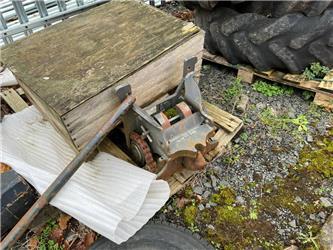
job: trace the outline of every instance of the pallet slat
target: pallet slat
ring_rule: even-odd
[[[318,87],[325,90],[332,91],[333,91],[333,70],[332,70],[322,79],[325,81],[321,81]]]
[[[203,104],[207,111],[208,115],[212,117],[215,123],[216,123],[220,126],[225,129],[229,132],[233,132],[239,125],[241,122],[241,120],[237,117],[234,116],[227,112],[222,110],[216,106],[205,101],[204,102]]]
[[[1,96],[5,101],[13,110],[14,112],[18,112],[22,110],[27,107],[28,107],[28,105],[13,88],[6,90],[1,92],[0,94]]]

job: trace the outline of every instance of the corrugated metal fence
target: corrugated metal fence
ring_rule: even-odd
[[[0,0],[0,46],[7,44],[40,30],[50,25],[61,21],[88,9],[107,2],[107,0]],[[156,6],[165,4],[165,0],[145,0],[146,3]]]

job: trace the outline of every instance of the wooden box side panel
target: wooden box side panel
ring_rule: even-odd
[[[52,125],[57,131],[57,132],[61,134],[65,140],[74,150],[78,151],[69,134],[64,123],[57,113],[53,110],[43,101],[28,87],[21,81],[18,81],[20,85],[29,99],[34,105]]]
[[[73,110],[62,116],[62,120],[66,120],[66,125],[71,137],[78,149],[81,149],[93,136],[97,131],[111,116],[119,105],[118,99],[113,92],[116,85],[127,83],[131,85],[133,94],[137,99],[136,103],[141,106],[148,104],[178,85],[183,76],[183,64],[185,59],[195,56],[199,59],[195,67],[197,72],[201,70],[203,43],[204,41],[204,32],[201,31],[179,46],[165,53],[141,69],[130,76],[120,81],[115,85],[105,90],[98,95],[88,100]]]

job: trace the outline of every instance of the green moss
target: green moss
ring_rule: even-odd
[[[164,113],[170,120],[171,118],[176,116],[178,113],[176,109],[177,108],[171,108],[167,109]]]
[[[211,213],[210,211],[205,209],[206,210],[204,210],[200,212],[198,220],[203,223],[206,224],[207,224],[211,223],[212,219]]]
[[[185,187],[184,193],[184,197],[188,199],[192,198],[194,193],[193,192],[193,191],[191,186],[186,186],[188,187]]]
[[[189,226],[194,224],[196,219],[197,213],[197,208],[195,204],[192,204],[192,205],[185,207],[183,214],[183,218],[186,225]]]
[[[241,79],[237,78],[236,78],[227,89],[223,93],[225,101],[229,102],[234,101],[241,95],[242,91],[242,86]]]
[[[241,213],[243,212],[243,208],[239,207],[225,206],[219,206],[215,208],[216,214],[216,223],[219,224],[226,223],[235,224],[239,224],[243,221],[243,217]]]
[[[224,188],[220,188],[219,193],[213,194],[211,196],[210,201],[221,205],[232,205],[235,201],[235,191],[228,187],[222,187]]]
[[[321,138],[312,145],[304,148],[300,154],[299,166],[301,168],[305,166],[306,169],[310,171],[315,171],[327,178],[333,177],[333,136],[329,136],[329,132],[327,137]]]
[[[300,214],[302,211],[301,205],[295,201],[296,195],[292,192],[295,191],[291,189],[283,183],[283,184],[278,186],[278,188],[274,191],[268,194],[265,194],[261,200],[260,198],[260,208],[269,213],[275,213],[277,210],[277,208],[282,209],[287,209],[293,213],[296,214]]]

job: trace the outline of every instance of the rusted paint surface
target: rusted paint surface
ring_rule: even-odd
[[[11,168],[11,167],[4,163],[0,162],[0,174],[4,173],[12,169]]]

